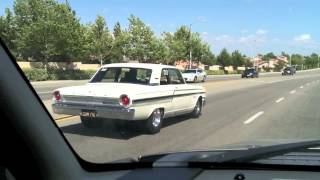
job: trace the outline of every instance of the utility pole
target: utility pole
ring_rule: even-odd
[[[292,54],[289,55],[289,60],[290,66],[291,68],[291,58]]]
[[[189,52],[189,69],[193,68],[192,67],[192,51],[191,44],[192,46],[191,39],[191,34],[192,36],[191,32],[191,28],[192,24],[190,24],[189,29],[189,45],[190,43]]]

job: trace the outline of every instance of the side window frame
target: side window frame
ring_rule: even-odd
[[[172,68],[168,68],[168,75],[170,80],[170,75],[169,71],[172,71],[176,73],[180,81],[178,84],[185,84],[185,81],[181,73],[178,69]],[[175,83],[171,83],[169,80],[169,84],[178,85]]]
[[[162,68],[161,70],[160,79],[160,83],[158,84],[163,85],[170,85],[169,80],[169,71],[167,76],[166,79],[167,83],[165,84],[161,84],[161,80],[163,75],[164,70],[167,70],[168,72],[168,68]]]

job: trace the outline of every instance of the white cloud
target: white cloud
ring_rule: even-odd
[[[170,23],[169,26],[171,28],[175,27],[175,24],[174,23]]]
[[[266,37],[264,36],[259,36],[252,34],[249,35],[240,37],[238,40],[240,43],[247,43],[251,42],[252,44],[252,42],[257,43],[262,43],[266,42]]]
[[[226,44],[233,43],[234,42],[234,38],[232,36],[228,35],[219,35],[221,36],[217,36],[215,39],[215,41],[217,41],[221,43]]]
[[[263,34],[267,34],[269,32],[266,30],[262,29],[258,29],[256,32],[256,34],[263,35]]]
[[[203,37],[204,36],[207,36],[208,34],[208,32],[202,32]]]
[[[244,29],[240,31],[242,32],[240,33],[245,34],[249,32],[247,29]]]
[[[310,42],[311,38],[311,35],[309,34],[300,34],[302,35],[295,36],[293,39],[294,41],[299,42],[304,42],[302,43]]]
[[[207,19],[203,16],[198,16],[197,19],[197,21],[202,22],[207,22]]]

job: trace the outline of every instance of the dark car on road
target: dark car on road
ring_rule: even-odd
[[[287,67],[283,70],[282,75],[294,75],[296,72],[295,68],[293,67]]]
[[[253,78],[258,78],[259,76],[258,71],[254,69],[246,69],[242,74],[242,76],[240,77],[245,78],[250,78],[248,77]]]

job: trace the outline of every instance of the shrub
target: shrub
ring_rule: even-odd
[[[67,70],[61,69],[47,69],[49,70],[41,69],[34,68],[32,69],[22,69],[26,76],[30,81],[36,81],[55,80],[79,80],[90,79],[96,71],[94,70],[79,70],[65,69]]]
[[[224,75],[224,71],[222,70],[206,70],[207,75]]]
[[[44,69],[22,69],[27,78],[32,81],[41,81],[48,80],[49,78],[48,72]]]

